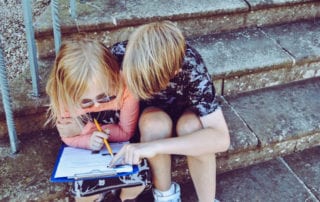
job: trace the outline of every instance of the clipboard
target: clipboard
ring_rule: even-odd
[[[118,166],[114,168],[110,168],[107,166],[111,159],[112,158],[108,152],[105,148],[98,152],[93,152],[89,150],[79,148],[69,147],[63,143],[60,148],[58,154],[50,179],[51,182],[72,182],[76,180],[87,180],[94,179],[111,178],[130,175],[140,172],[137,165],[124,165]],[[111,143],[110,145],[115,153],[119,151],[123,145],[130,142],[122,142],[120,143]]]

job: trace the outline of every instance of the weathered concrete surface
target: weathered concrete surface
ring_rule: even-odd
[[[98,38],[110,45],[118,41],[120,32],[121,40],[126,40],[135,26],[154,21],[163,20],[169,20],[181,22],[181,27],[186,35],[209,33],[212,28],[220,28],[225,26],[224,30],[231,29],[244,25],[244,18],[228,16],[231,13],[240,13],[248,10],[248,6],[244,1],[240,0],[215,1],[213,4],[211,0],[191,1],[186,4],[179,0],[171,1],[168,3],[152,0],[153,1],[142,0],[134,1],[130,0],[124,1],[113,1],[97,1],[84,3],[77,3],[77,19],[72,19],[69,13],[68,9],[69,1],[61,1],[59,10],[61,21],[61,30],[65,38],[76,37],[85,33],[86,36]],[[53,45],[52,28],[51,11],[50,8],[39,18],[35,25],[35,32],[37,39],[37,44],[40,57],[47,57],[53,54]],[[214,16],[219,16],[217,21]],[[200,20],[192,20],[196,18]]]
[[[211,15],[215,15],[243,11],[248,11],[248,6],[243,0],[236,0],[216,1],[212,2],[212,0],[189,1],[187,4],[180,0],[176,0],[169,2],[162,2],[153,0],[149,0],[105,1],[94,1],[83,3],[76,2],[77,12],[76,21],[71,17],[68,10],[69,1],[63,0],[59,2],[59,8],[61,19],[62,32],[66,33],[74,31],[78,31],[82,32],[95,30],[114,29],[123,26],[142,24],[149,21],[167,19],[178,20],[187,18],[206,17]],[[36,23],[36,35],[42,35],[51,34],[52,24],[50,10],[49,8]]]
[[[240,30],[228,33],[205,35],[189,38],[190,43],[200,52],[214,80],[218,94],[228,95],[282,84],[298,80],[320,76],[320,26],[319,19],[270,27]],[[95,38],[109,45],[113,34],[117,42],[128,38],[128,33],[124,29],[133,31],[134,27],[124,27],[122,31],[104,32],[100,36],[97,32],[89,36],[89,38]],[[46,44],[45,48],[51,47]],[[67,35],[64,39],[68,39]]]
[[[320,78],[317,78],[298,82],[288,85],[284,85],[276,87],[248,93],[226,98],[243,119],[249,127],[259,139],[261,146],[269,145],[286,140],[294,139],[300,137],[306,136],[320,132],[320,101],[319,97],[320,91]]]
[[[226,156],[224,155],[219,156],[217,163],[217,172],[219,173],[245,167],[270,160],[278,156],[281,156],[313,147],[315,145],[319,145],[320,133],[317,133],[312,135],[284,141],[270,145],[256,148],[252,150],[245,150],[237,153],[233,153]]]
[[[218,81],[223,80],[221,93],[225,95],[230,94],[234,94],[245,91],[257,89],[285,82],[287,82],[286,73],[293,64],[293,60],[289,54],[287,53],[271,39],[267,37],[259,29],[253,28],[254,29],[239,30],[239,31],[220,34],[208,35],[191,38],[190,42],[199,52],[203,57],[209,71],[213,75],[213,80]],[[220,86],[216,86],[218,90]]]
[[[240,76],[244,74],[248,74],[250,72],[260,72],[265,69],[269,69],[282,67],[284,68],[292,65],[292,60],[289,55],[274,43],[272,39],[268,38],[257,28],[250,29],[246,29],[233,32],[218,34],[199,36],[201,37],[195,37],[190,40],[190,44],[196,48],[202,56],[208,67],[209,72],[216,78],[227,78],[231,76]]]
[[[18,135],[29,133],[45,129],[48,129],[48,126],[44,126],[47,119],[46,113],[49,100],[45,93],[45,85],[47,81],[47,77],[53,61],[46,61],[44,60],[39,63],[40,85],[40,97],[34,97],[32,94],[32,82],[30,78],[30,74],[29,69],[23,74],[19,77],[14,80],[9,84],[10,88],[11,101],[11,106],[13,113],[16,130]],[[2,101],[1,94],[0,95],[0,139],[8,135],[7,124],[5,119],[5,115]]]
[[[242,150],[239,152],[228,151],[228,155],[221,155],[218,162],[218,166],[218,171],[225,171],[254,164],[268,160],[277,156],[281,156],[310,147],[320,144],[320,117],[319,113],[320,103],[319,97],[320,89],[320,78],[316,78],[298,82],[288,85],[284,85],[277,88],[270,88],[241,94],[234,96],[226,97],[226,99],[242,120],[258,140],[257,146],[252,149],[245,149],[242,144]],[[229,124],[231,131],[231,137],[234,138],[238,133],[238,127],[233,132],[233,125]],[[228,121],[228,112],[225,117]]]
[[[217,175],[217,198],[221,201],[261,201],[265,202],[274,201],[312,201],[319,202],[320,196],[319,184],[320,174],[320,158],[319,154],[320,150],[320,145],[311,149],[280,158],[244,168]],[[19,153],[13,157],[10,153],[9,142],[1,140],[0,145],[0,201],[7,202],[21,202],[30,201],[49,202],[56,201],[63,202],[74,201],[68,192],[70,185],[63,183],[51,183],[49,180],[60,144],[58,134],[54,131],[47,133],[40,132],[32,134],[25,134],[21,140],[21,148]],[[197,199],[195,191],[189,175],[182,179],[183,175],[178,178],[173,178],[181,184],[182,197],[182,201],[187,202],[195,202]],[[152,196],[150,192],[140,197],[139,202],[152,202]],[[113,201],[111,197],[105,201]]]
[[[307,171],[302,168],[297,166],[295,171],[291,172],[293,166],[288,167],[285,161],[281,158],[277,158],[277,159],[255,165],[242,169],[235,170],[224,174],[218,175],[217,180],[217,198],[223,201],[261,201],[265,202],[288,201],[319,201],[319,197],[315,197],[315,192],[311,192],[309,188],[304,185],[308,182],[304,178],[309,177],[314,179],[313,182],[317,182],[320,176],[319,173],[319,164],[310,164],[308,170],[315,170],[311,173],[303,172],[301,171]],[[299,162],[295,161],[295,164],[303,165],[308,163],[308,160],[314,162],[319,162],[320,156],[313,154],[316,152],[312,149],[306,151],[303,153],[297,153],[293,155],[301,161]],[[319,153],[319,146],[314,149]],[[305,155],[309,156],[309,160],[305,158]],[[297,176],[298,173],[303,173],[299,176]]]
[[[311,192],[320,200],[320,160],[319,156],[320,152],[320,146],[307,150],[299,153],[296,153],[283,157],[286,162],[297,176],[297,177],[301,179]]]
[[[269,7],[278,6],[284,6],[288,5],[301,3],[304,2],[312,2],[312,0],[270,0],[272,1],[264,0],[247,0],[251,6],[252,8],[250,9],[255,10]]]
[[[122,40],[125,40],[132,31],[135,26],[153,21],[164,20],[168,20],[175,21],[182,30],[186,36],[210,34],[211,33],[219,33],[246,27],[252,27],[289,22],[305,19],[311,19],[320,16],[319,8],[320,2],[315,0],[309,1],[254,1],[250,2],[241,0],[229,0],[225,1],[213,0],[190,1],[186,4],[179,0],[167,2],[139,0],[137,1],[128,0],[124,1],[90,1],[85,4],[81,3],[77,3],[77,9],[78,15],[76,19],[71,18],[68,9],[69,2],[65,0],[60,2],[60,7],[61,29],[63,34],[63,38],[77,37],[80,35],[85,35],[91,38],[98,38],[110,45],[118,41],[120,33]],[[35,24],[35,29],[39,54],[41,58],[53,55],[53,40],[52,33],[51,8],[48,9]]]
[[[315,61],[318,61],[320,57],[320,20],[315,20],[313,21],[303,22],[299,22],[295,23],[285,24],[281,26],[267,27],[262,28],[263,32],[265,32],[268,36],[274,40],[284,49],[292,55],[295,59],[297,63],[303,63]]]
[[[224,99],[221,103],[222,109],[229,129],[231,141],[231,144],[229,148],[228,152],[219,155],[224,156],[228,156],[228,154],[241,152],[242,151],[248,151],[254,149],[258,147],[259,141],[255,134],[253,133],[243,120],[242,118],[235,109],[231,106],[227,104],[225,100]],[[223,170],[223,168],[220,169]]]
[[[307,0],[274,0],[270,1],[262,0],[250,0],[246,1],[249,3],[251,9],[250,10],[246,17],[246,23],[249,25],[263,26],[270,25],[281,24],[281,23],[297,21],[301,20],[312,19],[312,18],[320,15],[319,6],[319,2]]]
[[[52,183],[49,181],[60,144],[60,139],[57,133],[50,132],[43,133],[39,130],[38,133],[28,134],[19,137],[20,141],[20,149],[19,153],[15,155],[11,155],[8,145],[9,143],[1,138],[0,147],[0,201],[14,201],[18,202],[23,201],[58,201],[58,199],[64,199],[67,195],[68,190],[66,184],[58,183]]]
[[[231,200],[242,201],[283,201],[283,199],[298,201],[303,201],[309,197],[308,191],[303,190],[302,184],[301,186],[295,178],[295,177],[289,174],[287,168],[283,167],[279,161],[275,160],[264,163],[247,168],[244,173],[234,172],[230,172],[222,175],[218,177],[218,186],[220,188],[216,191],[220,194],[219,198],[222,198],[228,201],[227,199]],[[273,194],[277,191],[277,195]]]
[[[248,91],[281,84],[303,79],[315,77],[320,75],[320,66],[319,62],[320,58],[320,24],[318,20],[314,20],[268,27],[248,29],[219,34],[206,35],[191,38],[190,42],[200,53],[203,57],[211,74],[213,75],[213,79],[219,81],[223,79],[222,85],[223,89],[221,93],[225,95],[230,94],[235,94],[244,91]]]

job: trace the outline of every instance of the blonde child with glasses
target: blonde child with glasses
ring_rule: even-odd
[[[123,67],[124,77],[131,92],[141,99],[142,113],[139,120],[139,129],[142,143],[130,144],[123,148],[113,159],[111,166],[120,162],[136,164],[143,158],[148,158],[153,176],[153,195],[156,202],[181,202],[180,186],[171,180],[171,154],[180,155],[186,155],[191,176],[200,202],[211,202],[215,200],[216,175],[216,164],[215,153],[226,151],[230,143],[229,132],[221,109],[215,97],[215,91],[212,80],[202,59],[198,52],[187,43],[180,30],[170,21],[152,23],[141,26],[134,31],[127,42],[121,42],[114,45],[111,49],[120,61],[123,57]]]
[[[66,42],[62,44],[59,52],[56,57],[55,62],[47,83],[46,90],[50,98],[49,113],[49,122],[52,122],[57,128],[63,142],[69,146],[93,150],[100,150],[103,146],[103,138],[105,138],[110,142],[129,141],[133,136],[136,129],[139,112],[139,102],[128,90],[122,77],[122,73],[119,65],[115,58],[103,44],[92,40],[77,40]],[[99,180],[88,180],[86,181],[76,181],[72,191],[76,196],[76,201],[85,201],[102,200],[104,193],[97,194],[99,189],[103,190],[103,183]],[[143,186],[127,189],[121,191],[120,198],[124,201],[130,201],[135,198],[143,190]],[[99,132],[93,120],[96,119],[104,131]]]

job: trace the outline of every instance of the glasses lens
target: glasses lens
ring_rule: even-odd
[[[93,106],[94,104],[94,102],[90,99],[83,99],[80,104],[82,108],[88,108]]]
[[[115,96],[109,96],[104,93],[102,94],[101,94],[95,97],[97,98],[95,99],[97,103],[106,103],[110,101],[115,98],[117,97]],[[88,108],[93,106],[94,105],[94,101],[90,99],[83,99],[80,104],[82,108]]]
[[[105,94],[101,94],[96,97],[96,101],[99,103],[105,103],[110,101],[116,97],[117,96],[109,96],[104,93]]]

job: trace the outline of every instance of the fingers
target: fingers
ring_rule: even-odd
[[[92,139],[91,137],[90,144],[90,149],[95,150],[99,150],[103,147],[103,143],[102,139],[97,137],[93,137]]]
[[[94,151],[97,151],[101,150],[101,149],[103,145],[99,143],[93,143],[90,145],[90,149]]]
[[[126,153],[126,158],[125,156],[124,161],[127,165],[128,164],[136,165],[140,163],[141,159],[140,160],[140,155],[134,152],[129,151],[129,152]]]
[[[126,150],[125,159],[124,157],[124,162],[128,164],[138,164],[139,160],[139,155],[137,150],[136,152],[134,145],[127,145]]]
[[[108,139],[109,135],[103,132],[96,131],[92,133],[94,134],[92,135],[98,136],[96,137]]]
[[[95,150],[101,150],[101,149],[103,146],[104,145],[103,138],[108,138],[108,135],[103,133],[104,132],[94,131],[90,139],[90,149]]]
[[[116,154],[110,163],[109,167],[110,166],[112,167],[119,164],[127,164],[136,165],[140,163],[141,161],[141,157],[138,150],[138,145],[136,144],[127,144]]]
[[[109,167],[115,167],[117,165],[124,164],[123,161],[124,148],[122,148],[112,159],[109,164]]]

